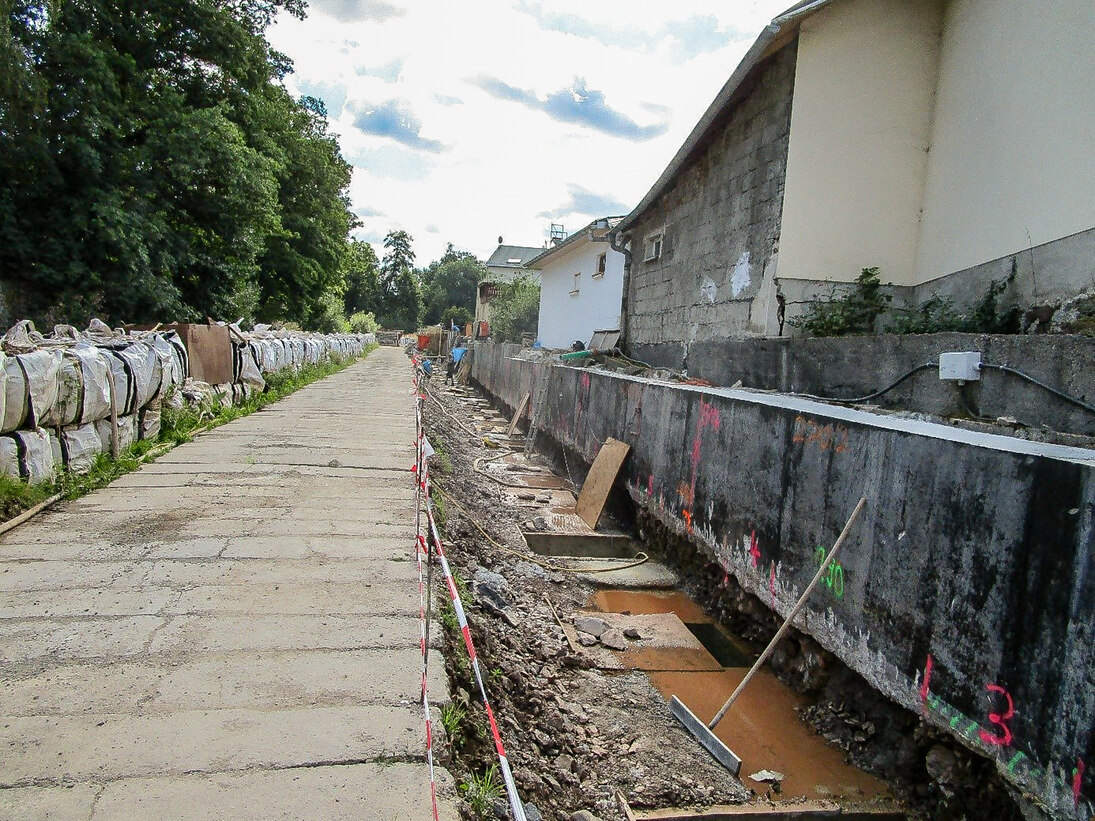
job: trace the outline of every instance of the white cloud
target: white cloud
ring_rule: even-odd
[[[343,154],[356,168],[350,194],[354,209],[363,215],[359,234],[375,242],[391,229],[404,228],[415,237],[415,250],[422,265],[441,255],[447,241],[486,257],[501,234],[509,244],[542,245],[552,220],[574,231],[596,216],[580,209],[615,203],[631,207],[648,191],[761,29],[792,0],[692,0],[591,3],[586,0],[468,0],[462,3],[405,3],[398,0],[313,0],[307,20],[283,18],[269,31],[272,43],[295,61],[296,73],[286,80],[292,93],[330,94],[331,130],[339,136]],[[483,78],[491,78],[526,95],[522,100],[484,90]]]

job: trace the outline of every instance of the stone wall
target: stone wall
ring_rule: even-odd
[[[472,379],[511,408],[531,391],[544,433],[589,463],[608,436],[627,441],[633,449],[620,478],[635,502],[691,541],[776,613],[786,616],[818,567],[818,550],[831,545],[861,495],[868,505],[824,584],[813,596],[799,625],[880,692],[995,763],[1003,777],[1050,808],[1056,817],[1090,818],[1093,792],[1079,762],[1095,762],[1095,577],[1091,573],[1095,526],[1095,452],[966,431],[943,425],[843,408],[794,397],[719,388],[699,388],[513,359],[516,347],[479,344],[473,350]],[[535,390],[541,368],[551,368],[542,391]]]
[[[796,43],[791,43],[758,65],[742,87],[743,98],[707,146],[661,198],[639,218],[629,233],[632,253],[627,295],[626,337],[631,345],[673,345],[681,356],[675,367],[687,361],[690,344],[745,334],[764,317],[751,316],[754,301],[762,292],[779,233],[795,67]],[[644,262],[644,238],[660,229],[665,231],[661,258]]]

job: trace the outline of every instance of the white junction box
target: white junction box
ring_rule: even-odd
[[[939,376],[940,380],[979,381],[980,375],[981,353],[976,351],[970,352],[951,352],[941,353],[939,357]]]

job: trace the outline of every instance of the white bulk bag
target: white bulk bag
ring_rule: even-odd
[[[37,427],[52,416],[58,397],[58,377],[61,361],[60,352],[47,349],[40,349],[31,353],[21,354],[16,356],[27,377],[27,389],[29,397],[28,413],[25,422],[26,427]]]
[[[74,357],[79,361],[82,384],[81,405],[78,416],[74,421],[80,424],[87,424],[109,416],[110,412],[110,365],[105,352],[90,343],[82,342],[67,351],[67,355]]]
[[[54,478],[57,468],[54,458],[54,451],[47,432],[37,429],[17,431],[5,436],[0,436],[0,471],[14,477],[21,477],[33,484],[49,481]]]
[[[161,407],[158,402],[154,402],[140,411],[139,418],[138,438],[141,440],[155,439],[159,434],[161,427]]]
[[[159,356],[151,345],[142,340],[116,353],[126,362],[132,379],[134,398],[132,405],[127,406],[127,412],[134,412],[146,406],[160,391],[163,376],[162,363]]]
[[[20,469],[19,448],[15,440],[12,436],[4,435],[0,437],[0,473],[15,478],[20,478],[21,474]]]
[[[115,393],[116,412],[119,416],[124,415],[129,415],[135,412],[137,398],[133,376],[127,360],[111,349],[104,348],[103,351],[109,364]]]
[[[138,418],[136,414],[118,417],[118,431],[119,453],[124,452],[137,441],[137,424]],[[98,435],[102,451],[106,453],[112,453],[111,444],[111,422],[109,418],[95,421],[95,429]]]
[[[66,468],[75,473],[87,473],[91,468],[97,455],[103,451],[102,444],[94,422],[78,427],[65,428],[60,435]]]
[[[0,433],[7,433],[20,428],[28,415],[28,394],[26,377],[15,356],[6,356],[4,360],[5,388],[5,413],[0,428]]]
[[[52,412],[47,418],[41,420],[40,424],[50,427],[62,427],[71,425],[77,421],[81,411],[83,384],[81,360],[68,349],[61,351],[57,379],[58,388],[57,399]]]

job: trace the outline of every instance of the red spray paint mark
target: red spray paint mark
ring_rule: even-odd
[[[654,493],[654,477],[652,473],[648,478],[647,489],[648,495],[652,497]]]
[[[770,582],[771,604],[771,608],[775,611],[776,605],[776,574],[774,560],[770,566]]]
[[[722,587],[728,587],[730,578],[728,571],[724,571],[724,578],[722,582]]]
[[[751,534],[750,547],[749,551],[752,561],[752,566],[754,569],[758,567],[758,560],[761,554],[759,548],[759,541],[754,529]]]
[[[933,665],[933,659],[930,653],[927,657],[923,679],[920,689],[920,696],[922,703],[927,703],[928,699],[930,683]]]
[[[718,430],[721,422],[718,409],[711,403],[701,400],[692,449],[692,461],[688,500],[689,508],[682,512],[685,518],[690,533],[692,529],[692,512],[690,508],[694,501],[697,478],[697,470],[701,455],[701,442],[704,429],[708,427]]]
[[[1077,765],[1072,772],[1072,790],[1074,798],[1074,806],[1078,806],[1081,794],[1081,789],[1086,767],[1083,759],[1077,759]]]
[[[995,746],[1009,746],[1012,740],[1012,733],[1006,722],[1014,716],[1014,706],[1012,698],[1006,689],[995,684],[986,684],[986,690],[1003,695],[1007,703],[1007,708],[1004,713],[988,713],[989,721],[1002,729],[1002,735],[997,736],[983,729],[979,732],[979,737],[984,743]]]

